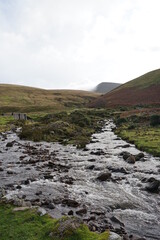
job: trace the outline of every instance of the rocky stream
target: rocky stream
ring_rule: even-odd
[[[101,132],[93,135],[90,144],[87,145],[85,149],[80,150],[71,145],[64,146],[57,143],[38,142],[38,143],[20,140],[17,133],[12,131],[0,134],[0,194],[11,200],[17,205],[38,206],[44,209],[54,218],[59,218],[64,215],[75,216],[79,217],[88,225],[91,230],[101,232],[108,229],[119,234],[125,239],[135,239],[160,240],[160,196],[159,192],[160,186],[160,158],[156,158],[149,154],[140,152],[135,146],[124,141],[117,137],[113,132],[114,124],[111,120],[107,120]]]

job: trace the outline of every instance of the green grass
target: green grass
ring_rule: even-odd
[[[13,206],[6,204],[0,204],[0,239],[3,240],[108,240],[109,233],[107,232],[100,234],[89,231],[88,227],[82,223],[78,228],[72,230],[68,229],[63,233],[59,231],[60,222],[68,220],[66,218],[58,220],[53,219],[47,215],[41,217],[37,213],[35,209],[33,210],[17,211],[13,211]],[[52,233],[52,236],[49,234]]]
[[[154,155],[155,156],[159,156],[160,158],[160,127],[152,127],[143,123],[145,124],[136,124],[135,128],[133,129],[128,129],[129,125],[130,124],[124,124],[118,127],[118,128],[116,131],[117,134],[124,139],[134,143],[137,147],[139,149],[145,151]]]
[[[14,122],[14,118],[11,116],[0,116],[0,132],[6,131],[10,129],[10,125]]]
[[[139,88],[146,88],[152,85],[156,85],[155,84],[159,85],[160,83],[160,69],[156,70],[155,70],[147,73],[135,79],[130,81],[123,85],[119,87],[119,89],[122,88],[134,87]]]
[[[109,117],[109,112],[105,110],[85,109],[80,109],[82,110],[66,111],[60,112],[52,114],[37,116],[39,115],[34,115],[32,121],[27,121],[22,127],[22,132],[19,136],[23,139],[37,141],[60,142],[64,144],[75,144],[79,148],[83,148],[90,140],[91,135],[95,132],[101,129],[102,125],[102,120],[107,117]],[[101,119],[101,123],[99,122]]]
[[[48,90],[30,87],[5,84],[0,84],[0,113],[11,112],[25,112],[29,113],[34,112],[42,112],[46,113],[50,112],[54,112],[58,110],[70,109],[78,107],[84,107],[85,105],[100,95],[94,92],[75,90]]]

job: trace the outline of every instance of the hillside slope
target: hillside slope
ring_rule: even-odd
[[[34,112],[43,111],[62,110],[66,108],[79,107],[84,106],[91,101],[93,101],[98,95],[98,94],[91,92],[75,90],[47,90],[29,87],[24,86],[4,84],[0,84],[0,113],[9,112],[21,111],[24,112],[29,112],[33,111]]]
[[[99,84],[98,84],[95,89],[94,92],[101,93],[107,93],[121,85],[122,84],[117,83],[107,82],[103,82]]]
[[[107,107],[126,106],[145,105],[160,104],[160,69],[153,71],[145,74],[135,79],[124,84],[110,92],[100,97],[94,101],[93,102],[93,103],[89,105],[92,107]]]

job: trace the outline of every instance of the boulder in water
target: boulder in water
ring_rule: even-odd
[[[109,171],[105,171],[107,172],[101,173],[99,174],[97,178],[97,180],[102,181],[110,180],[111,176],[111,173]]]
[[[160,181],[153,178],[150,180],[149,178],[149,182],[150,182],[145,188],[146,190],[150,192],[155,193],[159,192],[160,188]]]

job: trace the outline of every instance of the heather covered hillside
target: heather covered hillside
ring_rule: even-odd
[[[112,91],[100,97],[94,101],[91,105],[93,107],[106,107],[125,106],[146,105],[155,105],[160,104],[160,69],[147,73],[146,74],[124,84]]]

